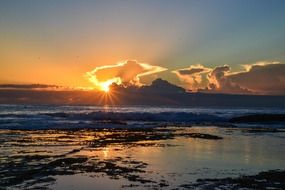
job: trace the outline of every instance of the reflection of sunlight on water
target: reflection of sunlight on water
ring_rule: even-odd
[[[122,156],[123,153],[120,151],[121,147],[119,146],[115,146],[113,147],[103,147],[98,149],[96,148],[88,148],[84,149],[79,152],[74,154],[74,156],[86,156],[90,158],[98,157],[96,158],[101,159],[109,159],[117,157]]]
[[[194,160],[210,158],[215,155],[215,153],[217,146],[215,146],[216,144],[216,142],[214,142],[196,139],[187,139],[188,142],[186,146],[189,157],[189,159],[196,159]]]
[[[217,135],[224,137],[224,139],[220,140],[197,139],[181,137],[165,140],[149,140],[124,143],[117,143],[116,138],[124,138],[138,132],[134,131],[108,131],[104,130],[100,131],[85,130],[73,131],[50,130],[48,131],[6,131],[0,130],[0,141],[6,141],[6,145],[1,147],[0,162],[4,162],[9,163],[11,158],[8,156],[17,154],[25,156],[28,155],[36,156],[40,155],[45,156],[49,155],[51,160],[61,159],[56,155],[64,155],[75,158],[82,157],[88,157],[88,164],[93,164],[102,161],[116,164],[119,166],[134,167],[128,164],[132,161],[141,161],[147,164],[145,169],[146,173],[138,174],[139,175],[147,175],[152,179],[159,181],[161,176],[165,179],[170,181],[174,186],[201,178],[207,178],[226,177],[239,175],[241,170],[243,170],[243,174],[270,169],[282,169],[285,167],[284,162],[284,134],[280,133],[278,138],[269,134],[262,134],[242,133],[238,130],[234,130],[229,133],[226,128],[200,127],[177,129],[181,133],[203,133]],[[108,177],[92,178],[80,175],[73,176],[59,176],[57,185],[51,189],[71,189],[70,180],[75,188],[77,184],[84,189],[91,189],[95,186],[99,189],[97,184],[102,184],[102,188],[109,184],[111,189],[119,189],[123,179],[117,180],[111,180]],[[31,160],[28,164],[34,164],[38,162],[45,165],[47,160],[41,159],[39,160]],[[111,107],[106,106],[106,109],[113,109]],[[29,157],[21,157],[25,159],[29,159]],[[87,145],[91,141],[91,146]],[[89,185],[87,188],[83,185]],[[14,158],[14,161],[19,161]]]
[[[108,112],[110,109],[109,105],[104,105],[103,108],[104,112]]]
[[[250,164],[249,163],[251,160],[251,149],[250,145],[248,141],[248,139],[247,139],[243,142],[245,142],[244,149],[244,160],[246,164]]]
[[[109,154],[109,148],[105,147],[102,151],[105,159],[106,158],[107,158]]]
[[[121,185],[126,184],[128,184],[128,181],[124,179],[117,180],[113,180],[107,177],[101,177],[99,178],[93,177],[89,175],[80,174],[76,174],[74,175],[70,175],[56,176],[57,181],[53,184],[50,187],[50,189],[58,190],[67,189],[74,189],[72,190],[79,189],[88,189],[92,190],[95,189],[122,189]],[[95,175],[96,173],[92,174]]]

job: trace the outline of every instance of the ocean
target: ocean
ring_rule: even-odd
[[[134,106],[130,107],[98,106],[65,106],[43,105],[0,105],[0,189],[126,189],[260,189],[270,188],[284,189],[285,151],[285,137],[284,108],[208,108],[156,107]]]
[[[167,125],[172,123],[189,124],[197,124],[201,123],[209,125],[210,124],[229,124],[229,120],[232,118],[241,116],[261,114],[285,114],[285,108],[282,107],[278,108],[259,108],[261,107],[254,108],[250,107],[250,108],[243,107],[239,108],[210,108],[196,107],[192,108],[186,107],[161,107],[139,106],[124,107],[108,106],[65,106],[43,105],[8,105],[2,104],[0,107],[0,129],[58,129],[81,128],[115,127],[154,127],[157,125]],[[285,126],[283,122],[269,122],[268,127],[276,128]],[[246,122],[242,124],[235,124],[236,127],[242,127],[247,126]],[[264,123],[256,122],[250,125],[264,126]]]

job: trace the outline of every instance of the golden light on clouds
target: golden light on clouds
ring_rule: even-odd
[[[121,79],[117,77],[115,78],[113,78],[108,80],[104,82],[100,82],[99,85],[100,89],[105,92],[109,92],[110,88],[109,88],[112,83],[121,84]]]
[[[135,60],[126,60],[113,65],[109,65],[96,67],[96,68],[91,71],[86,73],[86,75],[90,82],[92,82],[95,86],[97,88],[103,91],[108,92],[109,90],[109,86],[113,83],[120,85],[128,86],[132,85],[141,86],[142,84],[140,81],[140,77],[141,77],[158,73],[166,70],[168,69],[158,66],[156,66],[145,63],[141,63]]]
[[[175,70],[171,72],[175,74],[176,74],[180,81],[187,84],[187,87],[185,88],[189,88],[193,91],[194,90],[198,90],[196,89],[201,88],[202,79],[202,75],[207,73],[211,71],[211,69],[204,66],[200,64],[197,64],[193,65],[189,66],[191,67]]]

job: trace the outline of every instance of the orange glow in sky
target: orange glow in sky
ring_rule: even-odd
[[[121,84],[126,87],[133,85],[139,86],[149,85],[157,78],[161,78],[169,82],[192,91],[206,90],[210,89],[224,93],[246,93],[251,92],[264,94],[284,94],[285,78],[284,72],[285,64],[285,45],[284,40],[285,26],[284,22],[285,14],[284,7],[285,1],[263,1],[256,3],[247,3],[247,1],[182,1],[178,3],[174,1],[156,0],[134,1],[130,0],[124,1],[111,0],[107,1],[57,1],[53,4],[49,1],[34,1],[32,7],[30,1],[22,1],[18,3],[11,1],[1,1],[0,12],[0,84],[31,84],[35,83],[61,86],[73,89],[93,89],[107,91],[112,83]],[[222,71],[220,67],[227,65],[227,71]],[[215,70],[209,78],[211,70]]]
[[[100,88],[100,90],[104,91],[105,92],[109,92],[110,90],[110,86],[112,83],[121,84],[121,82],[120,78],[112,78],[114,79],[110,79],[104,82],[99,82],[98,84]]]
[[[118,85],[131,86],[129,85],[141,86],[142,84],[140,80],[140,78],[144,76],[151,75],[167,70],[168,69],[158,66],[152,65],[145,63],[141,63],[135,60],[125,60],[127,61],[122,61],[116,64],[112,65],[99,66],[94,69],[91,71],[86,73],[86,76],[91,83],[97,88],[105,92],[109,92],[109,86],[114,83]]]

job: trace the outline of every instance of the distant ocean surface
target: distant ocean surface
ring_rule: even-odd
[[[163,125],[177,125],[181,124],[185,125],[198,124],[212,125],[229,124],[229,119],[241,116],[259,114],[285,114],[285,108],[259,108],[207,108],[199,107],[195,108],[161,107],[138,106],[126,107],[102,106],[65,106],[43,105],[14,105],[2,104],[0,107],[0,129],[63,129],[113,127],[151,127]],[[257,123],[253,124],[234,124],[238,127],[255,126],[260,127],[260,126],[281,128],[285,128],[284,123],[274,123],[267,124],[261,124]]]

